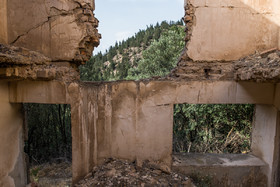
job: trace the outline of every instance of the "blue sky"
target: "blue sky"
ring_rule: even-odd
[[[99,47],[94,50],[94,54],[100,51],[104,52],[109,46],[114,45],[116,41],[120,41],[134,35],[137,32],[141,29],[145,29],[147,25],[154,24],[165,20],[170,21],[177,21],[181,19],[184,15],[184,0],[95,0],[95,6],[96,10],[94,11],[95,15],[99,21],[99,25],[98,29],[102,36],[101,43]]]

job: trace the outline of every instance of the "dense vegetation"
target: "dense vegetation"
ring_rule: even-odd
[[[70,105],[54,104],[56,105],[46,104],[24,104],[24,108],[26,112],[26,116],[28,121],[28,139],[25,143],[25,151],[29,156],[29,162],[32,164],[40,164],[45,162],[54,161],[54,159],[61,159],[71,161],[72,157],[71,118],[71,114]]]
[[[174,106],[174,109],[173,151],[178,152],[222,153],[246,153],[250,152],[252,123],[254,111],[254,105],[246,104],[240,105],[242,104],[178,104]]]
[[[155,76],[163,76],[167,74],[175,67],[181,52],[184,46],[184,29],[183,22],[163,22],[154,26],[150,26],[145,30],[141,30],[132,37],[124,41],[117,43],[103,54],[99,53],[91,58],[85,65],[80,67],[81,79],[85,81],[105,81],[125,79],[135,80]],[[251,126],[254,109],[254,105],[200,105],[178,104],[174,106],[174,116],[173,151],[178,152],[196,152],[227,153],[246,153],[250,151],[250,144]],[[26,143],[26,151],[33,161],[39,162],[50,161],[50,159],[61,157],[71,159],[71,139],[70,108],[66,105],[42,105],[30,104],[25,106],[28,114],[29,135],[29,139]]]

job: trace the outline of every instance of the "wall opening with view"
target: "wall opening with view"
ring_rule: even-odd
[[[72,157],[72,147],[71,124],[71,109],[70,105],[64,104],[35,104],[24,104],[24,108],[26,121],[26,134],[24,150],[27,156],[27,173],[29,174],[28,178],[29,182],[34,182],[42,186],[70,186],[72,181],[72,173],[71,169]]]
[[[215,153],[219,154],[234,153],[249,153],[251,150],[251,139],[253,118],[255,105],[249,104],[176,104],[174,107],[173,130],[173,153]]]
[[[122,3],[103,0],[95,0],[96,7],[95,16],[100,20],[98,29],[102,36],[99,47],[94,50],[92,58],[84,65],[80,66],[81,80],[86,81],[104,81],[127,80],[136,80],[150,78],[155,76],[159,77],[163,77],[169,74],[172,69],[176,67],[180,55],[184,48],[185,44],[184,38],[186,34],[185,27],[182,17],[184,16],[184,0],[169,0],[161,2],[159,7],[158,1],[150,1],[148,7],[146,2],[142,1],[129,1]],[[107,12],[115,16],[108,16]],[[145,9],[145,15],[142,14]],[[107,6],[110,2],[110,7]]]

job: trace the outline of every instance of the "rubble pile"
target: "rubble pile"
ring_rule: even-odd
[[[247,81],[266,82],[279,82],[280,80],[280,51],[276,49],[270,49],[272,50],[265,51],[261,53],[257,53],[253,55],[246,57],[235,62],[235,80]]]
[[[92,172],[88,174],[85,178],[78,183],[75,187],[101,186],[180,186],[193,187],[195,186],[188,177],[180,174],[169,171],[165,169],[161,169],[158,165],[146,161],[140,164],[135,162],[131,162],[124,160],[111,159],[107,159],[103,165],[94,168]]]

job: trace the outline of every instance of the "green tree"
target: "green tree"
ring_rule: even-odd
[[[155,39],[150,46],[145,50],[143,52],[143,58],[139,62],[137,67],[133,69],[129,70],[129,75],[128,79],[137,79],[146,78],[154,76],[165,76],[175,67],[179,57],[184,47],[184,41],[183,39],[185,34],[184,32],[184,28],[180,26],[173,26],[166,32],[164,32],[157,42]]]
[[[24,104],[24,108],[27,114],[28,126],[28,139],[25,143],[25,152],[29,155],[29,159],[31,163],[40,164],[58,158],[64,158],[67,160],[71,161],[72,156],[71,141],[72,141],[71,134],[71,110],[69,105],[55,104],[57,105],[39,104]]]
[[[254,105],[246,104],[204,104],[199,105],[195,104],[179,104],[174,106],[174,118],[173,147],[173,151],[178,152],[195,152],[226,153],[245,153],[250,152],[252,120],[254,112]]]

